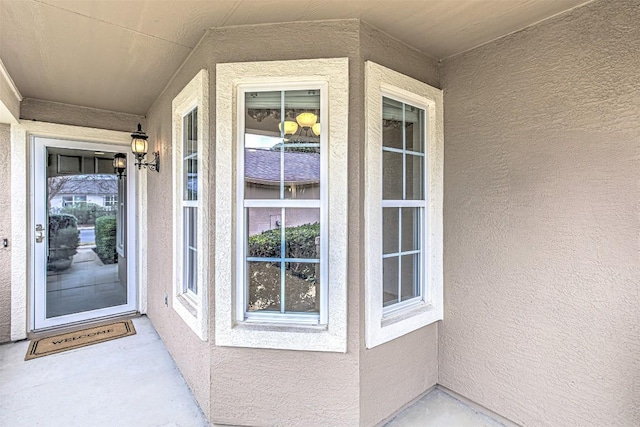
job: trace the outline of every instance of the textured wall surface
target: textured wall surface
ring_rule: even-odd
[[[163,165],[162,173],[148,175],[149,225],[154,232],[149,237],[149,291],[148,314],[212,422],[246,425],[332,425],[336,426],[373,425],[390,415],[435,384],[437,377],[437,325],[432,325],[370,351],[364,350],[362,283],[364,263],[362,257],[360,236],[363,218],[362,195],[363,137],[363,60],[371,59],[437,87],[436,62],[367,25],[354,20],[300,23],[218,28],[210,31],[148,113],[148,132],[160,151]],[[210,100],[215,101],[215,63],[306,59],[307,58],[350,57],[349,173],[350,179],[348,301],[349,305],[347,354],[254,349],[215,346],[214,329],[210,326],[208,343],[202,343],[162,301],[165,292],[171,292],[171,254],[165,247],[171,241],[170,172],[171,140],[171,100],[201,68],[208,67],[210,75]],[[209,129],[212,143],[231,143],[231,141],[215,141],[215,106],[211,105]],[[213,277],[214,253],[210,257],[209,277]],[[212,288],[215,284],[210,282],[210,307],[214,307]],[[209,213],[213,219],[214,200]],[[210,182],[210,190],[214,191],[215,182]],[[210,391],[203,390],[209,380]],[[367,366],[366,370],[358,368],[361,363]]]
[[[350,197],[348,285],[348,342],[346,354],[217,347],[212,348],[212,422],[248,425],[319,425],[346,426],[357,425],[359,412],[358,365],[359,332],[358,328],[359,274],[357,260],[358,247],[355,239],[358,217],[358,196]],[[213,29],[210,34],[210,42],[213,47],[212,56],[217,63],[232,62],[304,59],[313,58],[350,57],[350,106],[355,105],[361,94],[361,89],[354,79],[361,72],[357,61],[358,39],[358,20],[266,25]],[[350,129],[349,134],[349,174],[351,183],[359,183],[356,152],[359,139],[358,110],[353,108],[349,116]],[[211,70],[211,82],[215,85],[215,70]],[[214,117],[211,118],[211,129],[215,129]]]
[[[373,425],[389,416],[436,384],[438,376],[438,327],[436,323],[371,349],[366,349],[364,342],[364,315],[365,305],[363,296],[359,307],[362,320],[359,325],[361,341],[360,346],[360,406],[361,416],[360,425],[366,426]],[[439,87],[437,61],[407,46],[364,22],[360,24],[361,62],[370,60],[433,86]],[[364,118],[363,100],[359,99],[358,109]],[[360,279],[361,295],[364,295],[364,281]],[[360,125],[360,134],[364,136],[364,120]],[[359,247],[364,247],[364,232],[361,239]],[[359,84],[364,84],[364,72],[362,72]],[[359,193],[363,194],[364,189],[359,187]],[[359,160],[364,162],[364,153]],[[358,180],[362,186],[364,180]]]
[[[640,213],[640,2],[600,0],[446,61],[441,79],[445,93],[445,319],[440,328],[439,383],[524,426],[640,426],[640,254],[639,245]]]
[[[20,109],[20,118],[27,120],[34,120],[46,122],[103,129],[121,131],[135,131],[138,123],[145,125],[145,117],[131,114],[84,107],[36,99],[26,98],[21,102]]]
[[[210,399],[210,344],[213,338],[209,334],[209,342],[202,341],[172,308],[173,276],[173,240],[172,225],[173,221],[172,194],[173,189],[172,170],[172,101],[200,70],[208,67],[209,56],[208,45],[202,43],[189,57],[153,105],[147,115],[147,132],[150,142],[149,151],[160,151],[161,173],[147,172],[148,229],[147,256],[148,277],[147,284],[147,314],[179,368],[204,413],[209,417]],[[168,296],[168,307],[164,303],[164,295]],[[209,141],[213,141],[212,134]]]
[[[9,187],[11,172],[11,162],[10,125],[6,124],[0,124],[0,166],[0,182],[6,188],[0,194],[0,343],[9,341],[11,336],[11,238],[11,192],[7,190]],[[2,245],[2,239],[9,239],[9,247],[5,249]]]

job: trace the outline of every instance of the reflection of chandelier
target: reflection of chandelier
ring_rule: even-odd
[[[286,139],[288,140],[292,138],[299,139],[302,137],[315,137],[320,136],[321,129],[321,125],[318,121],[319,110],[287,110],[285,120],[281,121],[281,109],[257,109],[247,109],[248,116],[257,121],[260,122],[269,117],[279,121],[278,128],[282,133],[282,128],[284,123],[284,136],[291,136]]]
[[[383,127],[387,128],[391,128],[398,129],[402,128],[402,120],[388,119],[383,119]],[[407,121],[406,126],[407,126],[411,125]]]

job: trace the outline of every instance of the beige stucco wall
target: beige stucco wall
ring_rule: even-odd
[[[600,0],[444,62],[442,77],[445,107],[445,315],[440,329],[439,383],[520,424],[530,426],[640,426],[640,251],[639,242],[640,216],[640,2]]]
[[[361,425],[366,426],[373,425],[395,413],[398,409],[410,402],[436,384],[438,376],[438,324],[433,324],[371,349],[366,349],[364,342],[364,299],[361,299],[359,310],[361,321],[359,325],[360,335],[360,398]],[[437,60],[429,57],[392,38],[364,22],[360,24],[361,62],[370,60],[433,86],[439,88]],[[357,105],[364,119],[363,99],[359,98]],[[360,289],[360,294],[364,296],[364,282],[361,278],[358,282]],[[358,248],[364,247],[364,233],[361,232]],[[359,180],[358,194],[363,194],[363,180]],[[364,121],[360,121],[360,135],[364,135]],[[358,158],[362,168],[364,165],[364,152]],[[361,74],[360,84],[364,85],[364,70],[360,70]],[[364,265],[364,259],[359,259],[361,269]],[[363,148],[362,144],[357,144],[359,149]],[[364,226],[362,217],[359,222]]]
[[[212,340],[211,334],[208,342],[202,341],[172,308],[173,276],[173,239],[172,226],[173,222],[172,175],[172,101],[200,70],[209,66],[210,58],[210,50],[208,45],[202,43],[188,58],[153,105],[147,115],[147,126],[145,130],[149,136],[149,151],[160,151],[161,172],[144,171],[147,175],[148,231],[147,252],[147,314],[179,368],[205,415],[209,418],[210,412],[210,348]],[[168,306],[164,304],[165,295],[168,296]],[[213,142],[212,134],[209,141]],[[209,129],[215,129],[210,125]]]
[[[360,295],[358,286],[359,272],[350,262],[348,299],[349,303],[348,334],[348,350],[346,354],[219,347],[212,348],[211,358],[212,398],[212,422],[245,425],[357,425],[359,410],[358,368],[359,320],[357,307]],[[309,23],[295,23],[213,29],[210,34],[213,58],[216,63],[342,57],[350,58],[350,104],[354,105],[361,94],[361,88],[353,82],[361,70],[357,60],[358,42],[358,21],[352,20]],[[357,111],[353,110],[349,117],[350,125],[349,137],[355,143],[349,146],[350,174],[354,183],[359,182],[356,153],[352,149],[359,140],[359,128],[353,124],[359,122]],[[357,245],[354,241],[355,231],[351,226],[358,221],[358,211],[350,206],[349,231],[349,254],[358,253]],[[358,196],[349,199],[352,206],[358,206]],[[211,129],[215,129],[215,122],[212,116]],[[212,73],[211,84],[216,85]],[[214,99],[215,86],[210,98]]]
[[[137,129],[137,123],[141,123],[144,129],[145,121],[145,117],[132,114],[97,109],[31,98],[24,98],[20,105],[20,119],[33,120],[54,123],[119,131],[132,132]]]
[[[0,298],[0,343],[5,342],[10,340],[11,332],[11,241],[11,191],[0,191]],[[10,183],[11,165],[10,125],[6,124],[0,124],[0,181],[7,189]],[[9,247],[5,249],[2,245],[2,239],[9,239]]]

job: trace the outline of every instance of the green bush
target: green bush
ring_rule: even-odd
[[[77,252],[77,248],[79,244],[79,232],[77,226],[77,220],[73,215],[59,214],[50,214],[48,227],[49,249],[49,254],[47,266],[48,270],[63,270],[71,267],[71,259]]]
[[[64,207],[60,209],[61,213],[75,216],[77,219],[79,224],[88,225],[95,224],[96,219],[105,216],[116,216],[116,208],[104,207],[94,203],[80,203],[78,204]]]
[[[112,264],[117,262],[116,242],[117,228],[116,216],[103,216],[95,220],[95,239],[96,247],[95,251],[104,264]]]

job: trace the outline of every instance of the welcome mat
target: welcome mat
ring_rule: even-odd
[[[137,334],[131,320],[126,320],[112,323],[105,325],[43,338],[32,340],[24,360],[28,360],[40,357],[107,341],[127,336]]]

